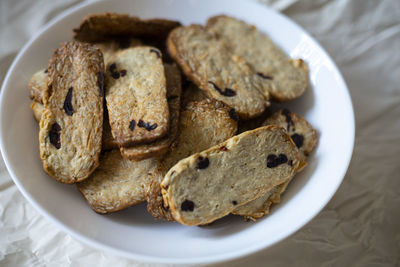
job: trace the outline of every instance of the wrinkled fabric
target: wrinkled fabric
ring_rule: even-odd
[[[341,186],[333,198],[320,214],[295,234],[275,246],[238,260],[213,266],[320,266],[400,266],[400,73],[400,1],[336,0],[303,1],[291,0],[259,0],[291,18],[309,32],[326,50],[339,67],[348,85],[354,106],[356,122],[356,138],[354,152],[349,169]],[[9,176],[1,158],[0,163],[0,266],[162,266],[155,264],[145,264],[112,255],[91,248],[75,240],[42,217],[21,195]],[[1,0],[0,8],[0,83],[4,78],[5,74],[17,52],[40,27],[64,10],[80,1],[76,0],[24,1]]]

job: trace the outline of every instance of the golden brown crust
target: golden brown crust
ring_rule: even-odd
[[[249,118],[254,117],[262,113],[269,104],[269,93],[261,88],[263,86],[258,77],[254,74],[250,68],[240,57],[232,56],[222,43],[215,39],[213,35],[205,31],[204,28],[198,25],[191,25],[184,27],[179,27],[173,30],[168,37],[167,42],[168,51],[172,58],[174,58],[188,78],[192,81],[204,92],[207,97],[218,100],[234,108],[240,117],[245,118]]]
[[[164,68],[161,60],[160,51],[153,47],[148,47],[143,46],[130,48],[117,52],[107,66],[107,71],[105,77],[107,86],[105,95],[111,129],[113,137],[121,146],[128,147],[137,144],[150,142],[163,137],[167,134],[169,126],[169,112],[166,94],[166,82]]]
[[[98,49],[91,45],[75,42],[67,42],[55,51],[49,63],[47,87],[44,93],[44,107],[40,122],[39,142],[40,146],[40,155],[44,170],[52,177],[61,183],[75,183],[85,179],[98,167],[102,140],[103,118],[103,78],[104,66],[102,54]]]
[[[31,76],[28,86],[30,93],[30,98],[35,101],[39,103],[43,104],[43,94],[47,87],[46,79],[48,70],[46,69],[41,69]]]
[[[43,112],[43,104],[40,103],[34,100],[31,103],[30,107],[33,113],[34,117],[37,122],[40,122],[41,116]]]
[[[101,14],[91,14],[85,17],[78,28],[74,29],[74,39],[86,42],[95,42],[107,40],[111,38],[124,36],[137,37],[150,37],[154,39],[164,39],[171,30],[179,26],[180,22],[163,19],[153,19],[143,20],[137,17],[132,17],[127,14],[107,13],[103,13]]]
[[[148,185],[152,176],[157,175],[157,161],[153,159],[135,162],[123,158],[117,149],[112,151],[106,152],[101,156],[100,165],[96,170],[89,178],[82,182],[77,184],[77,187],[83,195],[92,209],[98,213],[106,213],[115,212],[129,207],[144,202]]]
[[[177,135],[178,131],[178,127],[180,111],[182,89],[181,88],[181,75],[179,70],[175,64],[164,64],[167,88],[167,96],[168,104],[170,112],[170,128],[168,134],[162,138],[153,142],[154,143],[132,146],[127,148],[123,147],[120,149],[122,156],[131,160],[141,160],[152,157],[157,157],[161,156],[167,152],[171,144],[175,139]]]
[[[168,209],[164,206],[163,199],[161,192],[160,183],[162,181],[164,172],[161,167],[160,167],[158,175],[153,176],[149,185],[146,196],[147,204],[147,209],[150,214],[157,219],[161,219],[169,221],[175,221],[172,215]]]
[[[284,182],[294,175],[302,164],[298,150],[295,145],[282,127],[271,125],[237,135],[218,145],[181,160],[169,170],[161,184],[164,205],[169,208],[175,220],[186,225],[200,225],[209,223],[234,211],[238,206],[243,205],[265,194],[275,186]]]
[[[199,152],[224,141],[234,135],[237,130],[237,122],[231,118],[230,113],[231,109],[221,102],[213,100],[206,99],[199,102],[191,102],[185,106],[181,114],[181,118],[179,124],[180,133],[170,152],[167,153],[160,163],[160,175],[153,177],[152,181],[149,187],[147,199],[148,205],[148,211],[155,217],[159,219],[174,220],[168,210],[164,207],[161,192],[160,183],[165,173],[175,164],[180,160],[193,154]]]
[[[227,16],[222,15],[210,18],[207,22],[206,29],[216,35],[218,39],[224,42],[231,52],[243,58],[259,76],[263,83],[268,85],[264,88],[268,88],[272,98],[279,102],[292,100],[303,94],[308,85],[308,68],[306,63],[300,59],[291,59],[267,36],[258,30],[255,26],[247,24],[243,21]]]

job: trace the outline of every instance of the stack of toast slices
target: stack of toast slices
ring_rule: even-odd
[[[272,114],[269,107],[275,103],[283,103],[300,97],[308,87],[308,68],[305,61],[288,57],[270,38],[255,27],[235,18],[222,15],[210,18],[205,25],[182,26],[179,22],[162,19],[144,20],[124,14],[107,13],[88,15],[74,31],[74,40],[67,41],[54,51],[46,67],[33,74],[28,85],[32,101],[31,108],[39,126],[39,149],[44,171],[58,182],[75,185],[93,210],[101,214],[116,212],[147,201],[147,211],[158,219],[178,222],[185,225],[206,225],[229,214],[241,215],[247,220],[256,220],[269,213],[271,205],[279,203],[280,197],[294,177],[307,165],[307,159],[317,144],[317,132],[303,117],[284,108]]]

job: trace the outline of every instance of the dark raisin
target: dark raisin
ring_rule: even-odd
[[[63,107],[65,112],[68,116],[72,116],[74,111],[72,103],[73,89],[73,87],[70,87],[66,96]]]
[[[209,165],[209,160],[208,158],[204,158],[201,156],[200,155],[197,159],[197,164],[196,168],[199,169],[204,169],[208,167]]]
[[[103,96],[104,90],[104,77],[103,72],[99,71],[101,72],[98,72],[98,83],[97,81],[98,85],[100,94],[100,96]]]
[[[294,122],[292,121],[291,112],[287,109],[286,108],[282,110],[282,114],[285,116],[287,125],[287,131],[291,130],[290,129],[290,126],[294,126]]]
[[[123,77],[126,75],[127,71],[124,69],[120,71],[120,76]]]
[[[142,128],[144,128],[149,131],[156,129],[158,125],[157,124],[157,123],[152,124],[152,126],[148,121],[147,123],[142,120],[139,120],[138,124],[137,125]]]
[[[270,168],[278,166],[276,164],[277,156],[273,154],[271,154],[267,156],[267,167]]]
[[[256,74],[264,79],[272,80],[274,78],[272,76],[266,75],[260,72],[259,72]]]
[[[296,134],[291,135],[291,137],[294,143],[296,144],[297,148],[303,147],[302,146],[304,142],[304,136],[300,134],[294,133]]]
[[[48,69],[46,69],[45,68],[44,73],[48,73]]]
[[[234,205],[237,205],[238,204],[237,201],[233,200],[235,201],[232,201],[233,206]]]
[[[132,120],[129,125],[130,130],[133,131],[134,130],[136,125],[136,121],[134,120]]]
[[[277,156],[274,154],[269,154],[267,158],[267,167],[269,168],[273,168],[285,163],[288,161],[287,156],[283,154],[279,154],[279,156]]]
[[[236,112],[234,108],[233,108],[229,110],[229,114],[230,118],[234,120],[234,121],[238,121],[239,119]]]
[[[120,73],[118,72],[112,72],[111,75],[114,79],[118,79],[120,77]]]
[[[278,157],[280,164],[286,163],[288,160],[287,156],[284,154],[279,154],[279,157]]]
[[[225,91],[221,93],[222,95],[227,96],[229,97],[237,95],[235,94],[237,93],[233,90],[229,88],[225,88]]]
[[[124,49],[129,48],[131,42],[129,38],[123,38],[119,40],[118,45],[120,49]]]
[[[156,129],[158,125],[155,123],[153,124],[149,127],[146,127],[146,130],[150,131]]]
[[[214,82],[209,81],[220,94],[224,96],[231,97],[236,95],[236,92],[233,90],[229,88],[225,88],[225,90],[223,90],[217,86]]]
[[[213,82],[209,81],[209,83],[211,83],[217,91],[221,93],[221,91],[222,91],[220,87],[219,87]]]
[[[181,210],[184,211],[188,211],[192,212],[194,209],[194,202],[193,202],[189,200],[184,200],[186,201],[182,202],[181,206]]]
[[[222,151],[228,151],[228,148],[225,146],[221,146],[219,149]]]
[[[289,166],[293,166],[293,160],[289,160],[288,163]]]
[[[116,63],[112,63],[109,67],[110,72],[113,72],[111,73],[115,72],[116,68]]]
[[[50,132],[49,130],[49,135],[50,143],[56,147],[58,149],[60,149],[61,145],[60,138],[60,134],[61,128],[59,124],[58,123],[54,123],[51,127]]]
[[[159,51],[154,49],[150,49],[150,52],[155,53],[157,56],[157,58],[161,58],[161,55]]]

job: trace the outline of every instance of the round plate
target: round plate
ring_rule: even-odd
[[[195,1],[179,0],[159,1],[155,0],[139,1],[118,0],[79,5],[65,12],[49,23],[24,46],[10,67],[1,90],[0,108],[1,148],[6,165],[14,181],[22,193],[40,213],[77,239],[98,249],[104,249],[137,260],[151,262],[200,264],[228,260],[252,253],[272,245],[294,233],[314,217],[327,203],[339,186],[345,174],[351,157],[354,140],[354,117],[350,96],[339,71],[327,54],[305,31],[287,18],[259,4],[249,1],[213,0]],[[281,203],[273,208],[270,215],[255,222],[245,222],[240,216],[228,216],[206,227],[189,227],[178,224],[154,220],[147,212],[144,204],[110,215],[99,215],[91,210],[74,185],[61,184],[48,177],[43,170],[38,151],[38,126],[29,107],[30,101],[27,86],[29,79],[34,72],[47,66],[48,59],[61,42],[71,40],[73,27],[77,27],[82,18],[89,13],[108,12],[128,13],[145,18],[165,18],[179,20],[184,24],[197,23],[204,24],[209,17],[219,14],[228,14],[253,24],[266,33],[291,56],[305,59],[310,69],[310,86],[304,96],[283,106],[306,117],[319,133],[319,145],[311,156],[307,168],[295,178],[284,195]]]

